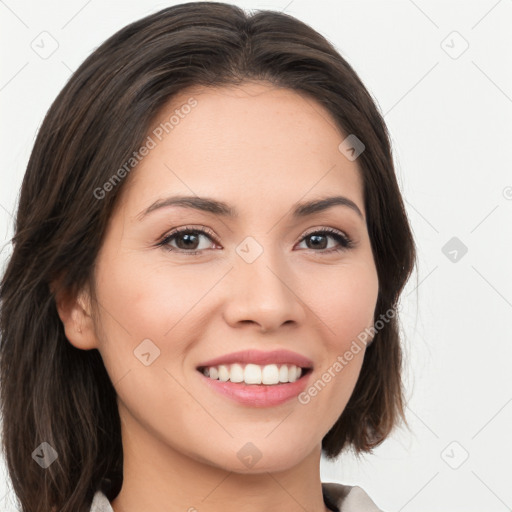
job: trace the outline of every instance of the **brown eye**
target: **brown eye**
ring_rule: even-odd
[[[307,248],[315,250],[318,249],[320,250],[315,252],[328,252],[345,250],[352,248],[354,244],[347,236],[336,230],[328,229],[315,231],[304,236],[301,242],[306,241]],[[329,242],[328,241],[329,238],[334,239],[338,245],[337,247],[328,247]]]
[[[191,228],[186,227],[184,228],[178,228],[169,234],[160,242],[156,245],[163,247],[167,250],[193,255],[201,253],[204,250],[210,248],[214,241],[213,234],[203,229]],[[207,244],[203,247],[199,247],[201,238],[209,239],[212,243]],[[172,242],[177,245],[171,245]]]

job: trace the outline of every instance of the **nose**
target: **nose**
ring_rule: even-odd
[[[284,262],[267,256],[268,251],[264,251],[252,264],[237,257],[235,266],[229,274],[229,280],[226,284],[227,288],[227,297],[224,310],[224,316],[227,323],[233,327],[239,328],[243,324],[256,324],[261,332],[273,331],[284,325],[300,325],[305,317],[305,306],[301,296],[304,292],[297,277]]]

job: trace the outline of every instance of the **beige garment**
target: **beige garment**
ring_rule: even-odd
[[[382,512],[363,489],[358,486],[351,486],[331,482],[322,484],[323,491],[326,496],[328,501],[338,507],[338,512]],[[94,497],[91,507],[90,512],[114,512],[108,499],[101,491],[97,491]],[[330,504],[326,502],[327,507]]]
[[[322,482],[323,494],[328,496],[331,502],[333,502],[338,508],[338,512],[383,512],[372,500],[366,492],[360,486],[352,486],[329,482],[329,483]]]

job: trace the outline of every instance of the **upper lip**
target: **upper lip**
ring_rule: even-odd
[[[223,364],[242,363],[252,363],[261,365],[270,364],[293,364],[299,367],[306,368],[313,368],[313,363],[309,358],[294,352],[282,349],[267,352],[258,350],[246,350],[232,353],[211,359],[200,364],[197,368],[216,366]]]

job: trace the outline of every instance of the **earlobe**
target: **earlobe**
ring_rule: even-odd
[[[87,291],[83,289],[75,296],[73,296],[65,290],[58,290],[58,283],[52,283],[50,288],[53,293],[58,314],[62,322],[67,340],[75,347],[84,350],[89,350],[97,347],[97,342],[91,312],[91,304],[90,297]]]

